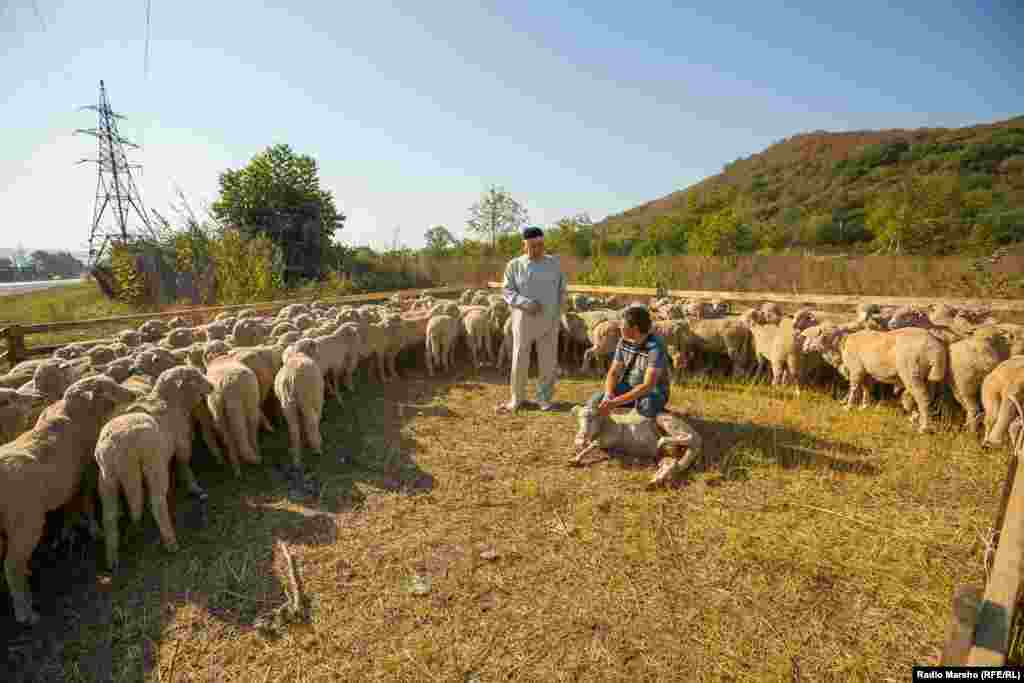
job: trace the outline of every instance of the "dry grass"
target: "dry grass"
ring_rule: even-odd
[[[284,429],[262,441],[267,466],[247,468],[238,482],[197,455],[197,469],[212,498],[208,525],[189,525],[191,502],[179,499],[180,555],[163,553],[151,518],[123,543],[123,572],[111,583],[95,571],[102,548],[86,548],[81,569],[37,569],[40,606],[62,647],[57,649],[38,636],[26,650],[41,681],[284,681],[837,680],[906,680],[911,665],[929,662],[942,646],[955,584],[984,582],[983,555],[1005,471],[1004,456],[980,450],[973,440],[950,428],[922,439],[896,410],[885,406],[846,414],[827,392],[805,392],[800,399],[759,386],[698,378],[675,388],[671,406],[689,416],[708,444],[705,459],[678,488],[652,494],[642,490],[654,464],[615,459],[584,469],[567,469],[575,421],[565,411],[496,418],[491,407],[507,395],[504,379],[488,371],[432,380],[411,369],[407,381],[382,388],[367,386],[343,408],[329,402],[324,422],[325,456],[312,464],[323,485],[317,500],[298,499],[272,466],[288,459]],[[273,548],[283,538],[297,558],[312,619],[268,633],[255,625],[285,601],[282,559]],[[578,403],[598,386],[593,377],[561,380],[557,398]],[[343,451],[355,455],[355,465],[337,464]]]
[[[657,259],[658,276],[668,288],[686,290],[731,291],[759,291],[792,294],[840,294],[882,296],[945,297],[993,297],[1022,296],[1024,284],[1019,274],[1024,271],[1024,252],[1018,250],[988,268],[994,277],[1010,277],[1014,287],[1009,295],[994,293],[989,285],[970,268],[976,259],[962,256],[932,257],[874,255],[870,256],[828,257],[791,253],[740,256],[727,261],[715,258],[695,256],[664,256]],[[445,282],[483,285],[488,281],[500,281],[507,259],[494,259],[483,261],[450,259],[442,262]],[[627,257],[607,257],[609,279],[604,285],[654,286],[654,283],[637,283],[638,261]],[[564,271],[572,283],[592,267],[592,263],[564,254],[560,257]]]

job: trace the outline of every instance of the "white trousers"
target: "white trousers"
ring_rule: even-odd
[[[511,369],[511,398],[514,403],[522,403],[526,398],[527,383],[531,357],[530,352],[532,344],[536,344],[539,367],[537,393],[537,400],[551,402],[556,378],[559,327],[557,323],[539,336],[529,335],[518,326],[513,325],[513,347]]]

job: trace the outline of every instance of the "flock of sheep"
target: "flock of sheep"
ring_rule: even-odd
[[[452,369],[456,348],[465,344],[474,365],[507,366],[512,348],[510,310],[499,294],[468,290],[457,301],[395,297],[383,305],[334,306],[321,302],[287,305],[271,317],[248,309],[193,326],[183,319],[151,320],[99,344],[68,344],[48,358],[22,362],[0,378],[0,554],[18,622],[36,623],[28,581],[30,557],[42,538],[46,513],[62,509],[68,522],[83,517],[98,537],[92,480],[101,501],[103,535],[109,567],[117,568],[121,493],[133,521],[139,521],[147,499],[167,550],[179,547],[166,500],[176,479],[200,500],[207,495],[190,468],[193,434],[200,435],[214,458],[240,473],[242,464],[262,463],[258,433],[275,429],[268,415],[281,418],[288,427],[292,474],[303,476],[303,452],[321,452],[320,423],[325,398],[354,391],[356,369],[368,362],[383,383],[397,378],[397,358],[403,351],[423,349],[428,374]],[[648,301],[657,331],[668,343],[677,375],[717,361],[728,362],[735,376],[770,374],[774,384],[803,384],[831,370],[850,381],[849,408],[876,383],[893,384],[922,430],[927,430],[934,401],[943,386],[963,408],[971,429],[984,417],[984,441],[996,445],[1024,437],[1012,407],[1024,398],[1024,326],[998,322],[987,312],[941,306],[890,310],[866,304],[849,316],[803,308],[788,316],[771,303],[735,315],[724,302],[662,299]],[[560,338],[560,362],[587,369],[606,364],[620,337],[622,297],[597,298],[576,294],[567,299]]]

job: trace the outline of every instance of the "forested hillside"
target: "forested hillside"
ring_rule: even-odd
[[[887,130],[834,133],[819,131],[796,135],[755,154],[726,164],[722,172],[687,188],[610,217],[595,226],[595,235],[607,237],[607,253],[638,254],[698,253],[708,255],[776,250],[793,247],[930,254],[981,253],[1002,244],[1024,241],[1024,115],[1007,121],[958,129]]]

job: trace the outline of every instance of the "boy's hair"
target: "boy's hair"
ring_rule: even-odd
[[[649,333],[652,325],[650,314],[646,307],[639,305],[633,305],[626,309],[623,316],[625,325],[636,328],[643,334]]]

